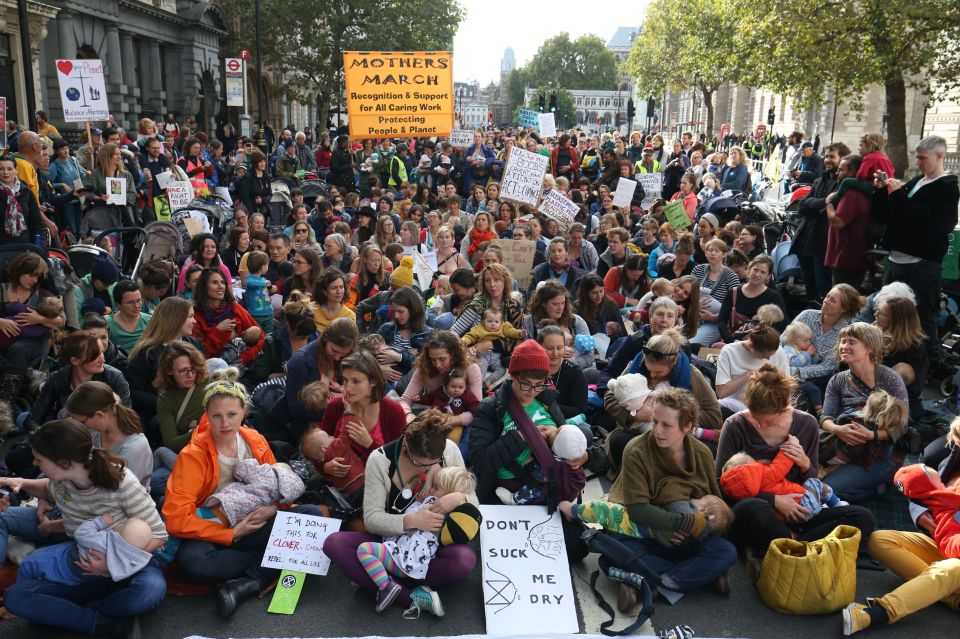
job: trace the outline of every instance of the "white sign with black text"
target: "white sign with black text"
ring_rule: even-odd
[[[487,635],[541,636],[546,633],[578,633],[579,626],[559,511],[548,516],[545,506],[482,506],[481,544],[484,604]]]
[[[506,164],[501,182],[501,196],[506,199],[535,206],[539,203],[543,185],[543,179],[549,163],[549,157],[536,153],[532,153],[518,147],[513,147],[510,152],[509,158]]]
[[[342,520],[298,513],[280,511],[275,518],[269,541],[263,556],[261,566],[269,568],[293,570],[316,575],[327,575],[331,560],[322,552],[323,544],[327,537],[335,532],[339,531]]]
[[[82,60],[57,60],[56,64],[59,87],[65,122],[106,121],[110,113],[104,79],[104,69],[102,61],[98,59],[84,59]]]

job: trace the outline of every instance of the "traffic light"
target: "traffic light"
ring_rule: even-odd
[[[551,112],[555,112],[557,109],[557,96],[554,92],[550,97],[549,105],[550,109]]]
[[[627,119],[632,120],[635,116],[635,107],[633,99],[629,97],[627,104]]]
[[[773,126],[775,122],[775,111],[774,107],[770,107],[768,111],[767,123],[769,126]]]
[[[647,101],[647,112],[646,117],[651,118],[655,116],[655,99],[651,95]]]
[[[545,109],[545,99],[543,94],[541,93],[539,96],[538,104],[539,106],[539,111],[543,112]]]

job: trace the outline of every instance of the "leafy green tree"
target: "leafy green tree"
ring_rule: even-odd
[[[547,40],[540,46],[536,55],[524,69],[526,76],[534,79],[539,84],[547,83],[570,90],[585,89],[611,90],[616,88],[617,74],[617,66],[616,57],[599,37],[592,35],[584,35],[572,42],[568,33],[564,32]]]
[[[451,50],[453,37],[466,13],[456,0],[291,0],[268,0],[260,3],[262,55],[264,65],[280,73],[284,81],[273,89],[275,93],[289,100],[310,104],[317,93],[320,97],[320,121],[325,122],[330,108],[337,100],[343,89],[342,82],[343,51],[362,50],[388,51],[433,50]],[[254,23],[254,0],[227,0],[224,4],[228,14],[238,15],[244,28],[237,42],[243,47],[255,52]]]
[[[918,88],[933,99],[960,85],[960,2],[936,0],[823,0],[817,3],[797,2],[793,0],[754,0],[752,11],[743,14],[739,32],[743,50],[751,52],[749,63],[754,83],[798,98],[798,106],[816,108],[829,96],[828,87],[834,88],[839,99],[858,104],[865,90],[872,84],[881,84],[885,91],[887,125],[887,152],[900,176],[908,165],[906,110],[906,91],[908,87]]]
[[[736,82],[742,77],[743,59],[736,41],[729,39],[729,34],[737,33],[738,24],[745,7],[745,0],[655,0],[649,5],[641,34],[635,40],[629,56],[623,65],[626,72],[635,78],[639,95],[661,95],[666,88],[675,91],[696,88],[701,93],[707,113],[706,132],[709,137],[714,131],[714,93],[725,82]]]

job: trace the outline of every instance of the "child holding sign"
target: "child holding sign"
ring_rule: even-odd
[[[393,576],[423,579],[426,575],[430,564],[442,542],[440,534],[413,528],[399,535],[385,537],[382,542],[362,542],[357,549],[357,559],[378,589],[376,597],[376,613],[381,612],[391,605],[403,588],[394,580]],[[428,495],[422,502],[412,502],[404,513],[410,515],[430,505],[445,495],[452,493],[472,493],[476,486],[476,477],[464,468],[455,466],[440,468],[432,477],[427,491]],[[421,473],[418,481],[422,483],[428,482],[426,473]],[[435,614],[443,616],[442,606]],[[438,597],[435,603],[439,604]]]

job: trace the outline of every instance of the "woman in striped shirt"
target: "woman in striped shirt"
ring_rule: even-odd
[[[8,533],[37,544],[69,540],[81,523],[109,513],[114,528],[130,519],[141,519],[150,526],[153,538],[144,550],[153,553],[167,541],[167,532],[152,500],[139,480],[126,466],[122,459],[102,449],[95,449],[89,429],[75,420],[65,419],[47,423],[31,436],[30,443],[34,458],[45,478],[33,480],[14,478],[0,479],[0,485],[40,498],[40,508],[10,508],[6,496],[0,502],[4,526],[0,526],[0,556],[5,556]],[[155,559],[133,576],[116,583],[110,578],[104,554],[88,548],[85,558],[72,549],[76,564],[82,572],[80,585],[69,586],[41,579],[22,579],[6,590],[5,605],[10,612],[33,622],[58,626],[75,632],[104,637],[127,636],[136,624],[135,617],[157,607],[165,595],[166,582]],[[36,550],[23,561],[43,562],[43,553],[58,551],[55,546]],[[62,510],[63,520],[50,520],[45,516],[54,504]]]
[[[724,258],[728,250],[726,243],[717,237],[704,244],[704,249],[707,259],[707,264],[699,264],[694,267],[692,274],[700,283],[700,323],[696,335],[690,340],[693,345],[709,346],[721,339],[718,321],[720,310],[729,290],[740,286],[740,280],[734,271],[724,265]]]

